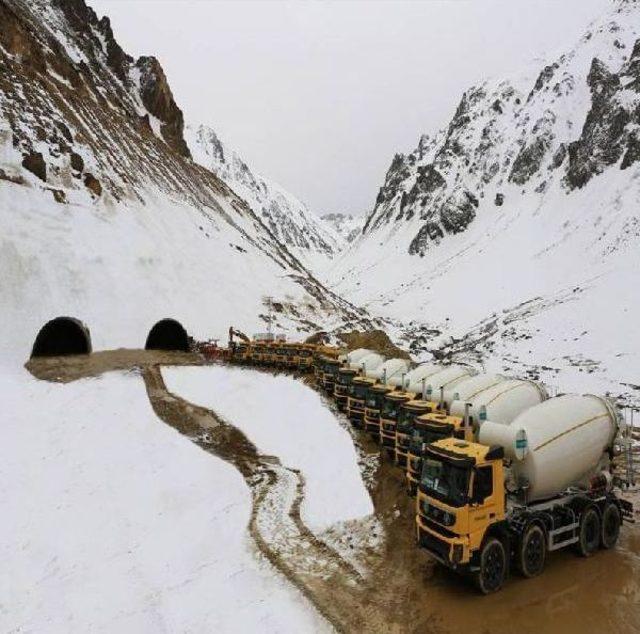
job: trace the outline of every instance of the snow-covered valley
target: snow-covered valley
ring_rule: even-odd
[[[182,632],[467,631],[477,626],[479,610],[491,631],[546,632],[550,619],[562,631],[638,631],[640,543],[636,529],[624,533],[619,548],[581,562],[580,572],[558,556],[541,579],[518,580],[498,598],[471,595],[415,546],[416,502],[405,495],[405,475],[382,456],[376,441],[353,429],[331,400],[310,386],[310,377],[221,365],[187,350],[189,344],[218,340],[224,348],[231,326],[248,335],[271,330],[297,342],[325,330],[332,343],[344,332],[367,336],[382,330],[415,361],[462,362],[479,370],[543,381],[551,392],[610,394],[622,405],[640,406],[640,212],[640,2],[616,0],[581,38],[513,77],[486,80],[466,91],[451,119],[441,130],[422,135],[415,150],[394,157],[371,210],[364,216],[314,210],[267,176],[259,174],[211,128],[186,122],[158,59],[131,56],[122,49],[107,17],[100,18],[83,0],[0,0],[0,309],[5,327],[0,330],[0,517],[0,632]],[[42,358],[24,368],[43,325],[62,315],[85,325],[90,355]],[[187,342],[180,353],[143,350],[151,328],[166,317],[177,321]]]

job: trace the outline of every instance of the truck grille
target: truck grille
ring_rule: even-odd
[[[425,531],[421,530],[420,533],[420,545],[436,555],[441,559],[448,560],[449,558],[450,547],[448,543],[444,542],[437,537]]]

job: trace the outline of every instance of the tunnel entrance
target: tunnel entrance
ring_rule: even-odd
[[[145,349],[150,350],[175,350],[189,352],[189,338],[187,333],[183,326],[177,321],[173,319],[163,319],[155,324],[150,331],[145,344]]]
[[[91,339],[88,328],[80,321],[74,318],[66,317],[58,317],[46,323],[38,333],[32,349],[31,357],[57,356],[64,355],[87,354],[92,351]]]

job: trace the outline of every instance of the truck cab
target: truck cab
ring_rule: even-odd
[[[416,398],[416,393],[400,389],[391,391],[384,395],[382,406],[380,412],[379,437],[379,441],[384,450],[395,460],[396,434],[396,427],[401,405],[410,401]]]
[[[418,543],[441,563],[453,569],[481,576],[480,582],[484,591],[495,591],[504,579],[505,570],[496,570],[495,541],[504,545],[505,496],[503,459],[505,451],[499,446],[490,447],[454,438],[447,438],[429,445],[424,454],[422,471],[418,490],[416,528]]]
[[[360,369],[349,367],[343,367],[338,370],[335,381],[334,392],[334,397],[339,411],[345,411],[347,407],[349,393],[353,380],[359,375]]]
[[[402,404],[399,411],[396,425],[395,448],[395,464],[403,468],[407,467],[410,443],[414,428],[414,422],[417,417],[434,411],[437,407],[437,403],[432,401],[419,399],[414,399]]]
[[[251,356],[250,360],[252,364],[257,365],[261,365],[265,363],[266,357],[266,342],[254,342],[251,349]]]
[[[323,356],[320,363],[319,380],[320,384],[327,393],[333,396],[334,392],[336,378],[339,370],[342,364],[340,360],[336,357]]]
[[[285,368],[287,363],[287,349],[286,344],[280,343],[276,345],[275,354],[274,365],[279,368]]]
[[[250,345],[245,342],[241,342],[234,345],[231,360],[234,362],[242,364],[247,362],[250,357]]]
[[[369,391],[376,383],[376,379],[364,376],[358,376],[353,379],[347,401],[347,407],[348,415],[354,426],[358,428],[362,428],[364,424],[364,419],[365,403],[366,397]]]
[[[380,414],[384,401],[384,397],[395,389],[394,386],[382,383],[378,383],[368,388],[365,396],[364,419],[364,429],[373,436],[376,441],[380,441]]]
[[[300,344],[298,347],[298,368],[303,371],[309,371],[313,366],[314,355],[316,347],[314,344]]]
[[[461,438],[471,442],[474,438],[471,425],[465,431],[464,418],[448,415],[443,411],[435,408],[430,412],[414,417],[411,439],[410,437],[406,468],[407,487],[410,495],[415,495],[422,471],[422,462],[424,454],[428,445],[444,438]]]

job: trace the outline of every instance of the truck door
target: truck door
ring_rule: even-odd
[[[471,548],[476,547],[476,540],[481,541],[487,527],[496,522],[498,509],[494,489],[493,469],[491,464],[477,467],[473,471],[469,509],[469,532],[471,536]]]

